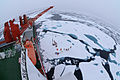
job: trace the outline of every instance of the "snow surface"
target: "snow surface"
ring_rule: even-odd
[[[104,27],[91,21],[85,20],[81,18],[76,18],[78,17],[63,14],[59,13],[55,14],[46,14],[44,15],[36,21],[37,24],[40,23],[40,25],[38,29],[37,29],[39,41],[40,41],[40,46],[43,57],[43,62],[46,72],[48,72],[53,65],[48,62],[45,61],[48,59],[52,59],[64,57],[72,57],[82,59],[89,58],[87,57],[93,56],[86,50],[85,46],[87,46],[79,41],[79,40],[83,40],[84,41],[88,44],[90,45],[89,50],[94,52],[93,49],[94,48],[107,50],[115,48],[114,47],[114,45],[116,45],[117,49],[114,54],[116,53],[116,57],[110,54],[110,57],[111,59],[116,61],[117,63],[117,64],[109,62],[108,60],[108,62],[110,66],[110,70],[114,78],[114,80],[120,80],[120,53],[119,55],[120,50],[120,46],[116,40],[115,42],[115,38],[112,37],[108,34],[106,34],[107,29]],[[83,78],[85,80],[110,80],[110,78],[107,72],[100,62],[102,62],[102,58],[100,56],[96,56],[94,61],[88,62],[83,62],[79,64],[79,66],[82,72]],[[54,79],[55,80],[59,79],[59,78],[66,80],[75,80],[73,79],[72,79],[67,76],[65,78],[65,75],[69,74],[74,73],[75,67],[77,66],[73,65],[69,65],[67,66],[63,64],[62,64],[55,66]],[[88,35],[93,37],[98,41],[96,42],[100,44],[99,45],[97,44],[92,40],[91,40],[84,35]],[[65,70],[62,76],[60,77],[60,75],[62,72],[65,66],[66,66]],[[73,34],[71,35],[75,37],[74,38],[69,35],[67,34]],[[59,16],[56,19],[55,15]],[[45,30],[46,30],[46,32],[42,31]],[[73,39],[76,38],[78,39]],[[88,23],[89,21],[89,25]],[[113,33],[115,33],[114,31]],[[116,43],[117,42],[117,46]]]

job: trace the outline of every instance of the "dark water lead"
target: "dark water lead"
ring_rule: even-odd
[[[120,77],[120,71],[118,71],[117,70],[116,75]]]
[[[66,40],[71,43],[72,43],[73,46],[75,44],[70,41],[71,40]]]
[[[68,40],[66,41],[70,42],[72,41]]]
[[[41,32],[46,32],[44,33],[49,32],[51,32],[60,34],[64,35],[62,34],[70,36],[72,39],[78,40],[78,37],[74,34],[68,34],[60,32],[49,30],[45,29]]]
[[[101,44],[99,44],[97,39],[93,36],[92,35],[84,34],[87,38],[91,40],[100,47],[104,50],[106,51],[110,51],[110,49],[108,49],[104,48]]]
[[[78,37],[74,34],[67,34],[67,35],[76,40],[78,40]]]
[[[46,32],[51,32],[59,34],[63,34],[62,35],[66,33],[63,33],[59,32],[46,29],[43,29],[42,33],[43,32],[48,33]]]
[[[57,27],[52,27],[52,29],[57,29]]]
[[[99,42],[98,41],[95,37],[87,34],[84,34],[84,35],[95,43]]]
[[[57,27],[62,27],[62,25],[57,25]]]
[[[118,63],[118,66],[120,66],[120,63]]]
[[[91,46],[89,44],[82,40],[78,39],[78,37],[74,34],[70,34],[72,33],[68,34],[64,33],[55,31],[44,29],[42,32],[48,33],[46,32],[51,32],[63,35],[67,35],[73,39],[75,40],[79,40],[81,43],[86,45],[87,46]],[[72,41],[68,40],[66,41],[70,42]],[[74,43],[71,44],[74,45]]]
[[[95,63],[92,65],[99,66],[97,65],[99,64]]]
[[[103,73],[103,70],[100,70],[101,73]]]

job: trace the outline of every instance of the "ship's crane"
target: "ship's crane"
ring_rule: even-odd
[[[8,43],[19,40],[20,42],[20,37],[26,29],[30,26],[32,26],[35,21],[41,16],[48,11],[54,7],[55,6],[50,6],[50,7],[40,13],[33,18],[27,19],[27,16],[25,15],[23,15],[23,19],[22,21],[22,17],[20,15],[19,17],[21,29],[20,31],[19,26],[18,24],[14,24],[15,19],[11,20],[10,21],[5,23],[4,26],[4,33],[3,31],[4,35],[4,39],[6,39],[4,41],[0,41],[0,44],[7,43]],[[9,24],[10,22],[10,26]],[[23,21],[24,20],[24,23]]]

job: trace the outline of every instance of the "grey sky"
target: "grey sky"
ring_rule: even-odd
[[[8,20],[18,16],[28,11],[34,10],[35,9],[49,7],[50,5],[54,5],[55,7],[55,9],[62,11],[70,11],[78,13],[83,13],[93,16],[97,17],[105,21],[114,25],[115,27],[113,28],[117,30],[120,25],[120,0],[0,0],[0,24],[2,24],[6,21],[8,21]]]

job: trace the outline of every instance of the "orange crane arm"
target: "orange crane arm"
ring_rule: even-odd
[[[50,7],[39,14],[33,18],[31,19],[34,21],[35,21],[41,16],[49,10],[53,8],[53,6]]]
[[[23,28],[20,33],[21,36],[22,34],[29,26],[30,24],[32,27],[33,22],[35,21],[41,16],[49,10],[53,8],[53,6],[52,6],[48,8],[42,12],[35,16],[35,17],[28,20],[27,23],[22,26]]]

